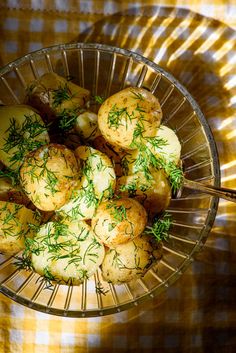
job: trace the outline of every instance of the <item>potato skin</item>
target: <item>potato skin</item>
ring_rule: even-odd
[[[0,106],[0,159],[3,163],[6,166],[13,170],[18,170],[18,169],[22,163],[24,155],[44,144],[49,143],[49,137],[44,123],[38,112],[30,106],[24,105],[12,105],[10,106]],[[18,154],[20,158],[16,158]]]
[[[72,151],[62,145],[54,144],[49,144],[44,146],[43,146],[27,155],[20,169],[20,180],[23,188],[29,198],[38,209],[45,211],[52,211],[58,209],[68,201],[75,186],[78,177],[79,169],[78,163]]]
[[[34,239],[34,243],[32,247],[32,252],[31,259],[34,270],[41,275],[54,281],[62,283],[77,285],[81,284],[86,279],[92,276],[102,262],[105,254],[104,246],[98,242],[90,226],[83,221],[79,222],[75,221],[70,221],[68,222],[64,220],[63,222],[49,222],[41,227]]]
[[[127,149],[137,148],[132,144],[135,138],[135,130],[140,126],[142,126],[142,137],[150,137],[155,135],[158,127],[159,127],[162,117],[162,111],[158,99],[148,91],[146,89],[135,87],[129,87],[116,93],[107,99],[101,106],[98,112],[98,125],[101,132],[105,139],[112,145],[121,147]]]
[[[162,247],[161,243],[153,243],[152,239],[147,235],[143,235],[135,238],[125,243],[117,245],[115,248],[107,250],[101,267],[103,279],[114,284],[119,284],[133,280],[142,277],[147,272],[151,265],[161,258],[162,254]]]
[[[99,238],[102,243],[109,247],[114,247],[120,244],[128,241],[136,237],[141,234],[145,227],[147,222],[147,215],[145,210],[143,206],[137,201],[133,199],[127,198],[122,199],[112,200],[101,203],[98,207],[95,215],[92,220],[92,228],[97,237]]]
[[[152,219],[156,214],[161,212],[165,210],[168,206],[170,202],[171,198],[171,188],[163,170],[152,171],[151,175],[152,179],[148,180],[145,178],[144,174],[140,172],[135,174],[136,175],[123,176],[117,179],[116,189],[116,193],[122,197],[132,197],[139,201],[145,208],[148,214],[149,219]]]
[[[90,92],[87,90],[71,82],[66,80],[64,77],[60,76],[55,73],[50,72],[43,75],[38,79],[32,82],[28,87],[27,93],[26,102],[40,111],[43,115],[46,120],[53,120],[60,114],[64,111],[76,110],[84,106],[84,105],[88,100],[90,96]]]
[[[9,202],[0,201],[0,251],[7,254],[12,255],[18,252],[23,249],[25,245],[25,241],[26,237],[32,237],[33,234],[29,224],[39,225],[40,221],[39,215],[25,207],[25,206]]]

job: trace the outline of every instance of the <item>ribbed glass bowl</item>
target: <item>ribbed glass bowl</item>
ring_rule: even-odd
[[[105,45],[77,43],[56,46],[40,50],[27,55],[11,63],[0,70],[0,99],[3,104],[13,104],[22,103],[25,95],[25,88],[29,82],[47,72],[55,72],[65,77],[69,76],[74,82],[90,90],[93,95],[99,95],[106,97],[130,85],[147,88],[159,99],[163,112],[163,123],[175,130],[182,145],[182,153],[181,157],[185,167],[185,178],[208,183],[212,185],[219,186],[220,181],[218,157],[213,137],[208,124],[195,101],[186,90],[175,78],[160,67],[147,59],[133,52]],[[122,285],[114,285],[103,282],[100,271],[80,286],[69,286],[57,284],[49,288],[45,280],[36,273],[17,269],[14,264],[15,258],[0,255],[0,291],[12,299],[33,309],[51,314],[72,317],[87,317],[105,315],[121,311],[129,308],[157,295],[180,277],[183,272],[193,260],[194,255],[203,245],[212,227],[217,211],[218,199],[195,190],[183,189],[181,196],[172,200],[167,211],[172,215],[173,223],[168,240],[164,244],[164,251],[162,260],[148,271],[144,278]]]

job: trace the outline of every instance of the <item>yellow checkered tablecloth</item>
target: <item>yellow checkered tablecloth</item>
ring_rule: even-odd
[[[227,187],[236,188],[236,120],[235,116],[236,96],[236,31],[236,1],[190,1],[146,1],[44,0],[32,1],[3,0],[0,4],[0,62],[1,66],[33,50],[60,43],[80,41],[105,43],[133,50],[151,59],[173,73],[187,88],[197,100],[212,129],[218,148],[221,166],[222,184]],[[235,279],[236,269],[236,205],[221,200],[216,221],[203,251],[196,256],[196,260],[183,276],[163,294],[133,309],[105,317],[78,319],[57,317],[37,312],[16,303],[0,294],[0,353],[29,353],[138,352],[160,352],[203,353],[207,352],[232,353],[236,351],[236,283]]]

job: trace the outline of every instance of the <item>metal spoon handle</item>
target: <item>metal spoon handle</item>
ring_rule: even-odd
[[[194,181],[187,179],[184,178],[184,187],[201,191],[208,194],[222,198],[232,202],[235,202],[236,204],[236,190],[208,185],[203,184],[199,182]]]

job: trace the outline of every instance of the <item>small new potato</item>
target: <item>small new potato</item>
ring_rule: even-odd
[[[33,241],[29,250],[31,253],[31,260],[34,270],[52,281],[68,284],[79,285],[86,279],[92,276],[101,264],[105,253],[104,246],[98,242],[94,234],[89,225],[84,222],[72,221],[68,222],[64,220],[63,222],[56,221],[47,223],[41,226]]]
[[[79,172],[79,166],[74,153],[63,145],[55,144],[48,144],[37,149],[26,156],[20,170],[20,180],[23,188],[29,198],[38,209],[45,211],[51,211],[56,210],[63,206],[70,198],[72,192],[76,184]]]
[[[112,196],[115,189],[116,177],[114,169],[111,161],[107,155],[91,147],[87,146],[79,146],[75,151],[75,155],[77,159],[81,161],[82,174],[81,187],[85,189],[92,183],[95,194],[98,199],[104,198],[108,198]]]
[[[55,119],[58,115],[71,112],[76,111],[85,105],[88,100],[90,96],[90,92],[88,90],[81,87],[69,81],[53,72],[49,72],[44,74],[38,79],[30,83],[27,90],[27,95],[26,99],[27,103],[31,105],[40,111],[43,115],[46,120],[50,120]]]
[[[32,237],[33,233],[30,224],[39,225],[40,221],[38,214],[26,208],[25,206],[9,202],[4,201],[0,201],[0,252],[2,252],[11,255],[15,254],[24,248],[25,242],[26,237]]]
[[[123,176],[117,179],[116,189],[116,193],[122,197],[130,197],[134,198],[140,202],[145,208],[147,212],[150,219],[155,215],[165,210],[168,206],[170,202],[171,198],[171,188],[169,183],[163,170],[152,171],[151,177],[148,181],[145,177],[143,173],[139,172],[134,175],[127,176]]]
[[[135,144],[137,139],[138,131],[140,134],[140,128],[142,137],[148,137],[155,136],[162,118],[162,111],[158,99],[150,92],[144,88],[134,87],[129,87],[113,95],[107,99],[105,101],[101,106],[98,112],[98,125],[101,132],[105,139],[112,145],[121,147],[127,149],[134,149],[138,147]]]
[[[137,279],[145,275],[145,274],[151,266],[153,264],[162,257],[162,248],[161,243],[154,243],[151,238],[147,235],[141,235],[125,243],[118,245],[114,248],[109,249],[106,251],[104,259],[101,267],[103,279],[114,284],[119,284],[131,281],[132,280]]]
[[[116,177],[113,166],[109,158],[103,153],[89,146],[80,146],[75,151],[75,155],[81,164],[81,172],[80,179],[77,183],[74,189],[69,201],[59,209],[57,213],[64,218],[68,218],[80,220],[87,220],[93,217],[100,201],[112,197],[115,189]]]
[[[74,129],[84,141],[93,141],[100,133],[98,129],[98,119],[97,114],[94,113],[89,111],[82,112],[84,113],[79,114],[76,120],[74,127]]]
[[[92,220],[92,228],[97,237],[99,238],[102,243],[109,247],[113,247],[133,239],[142,233],[146,225],[147,221],[147,215],[145,210],[143,206],[137,201],[133,199],[127,198],[122,199],[114,200],[103,202],[98,206],[97,211],[95,215]]]
[[[49,136],[45,125],[38,112],[31,107],[26,105],[12,105],[10,106],[0,106],[0,159],[4,165],[13,170],[18,170],[23,161],[24,156],[29,152],[36,149],[44,144],[49,143]]]

